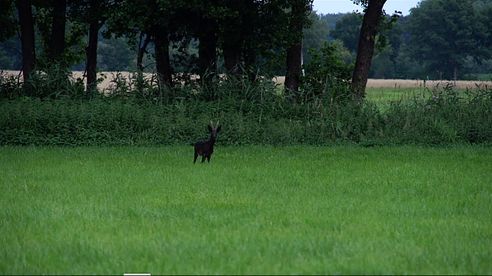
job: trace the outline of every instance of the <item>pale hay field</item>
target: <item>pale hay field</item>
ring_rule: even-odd
[[[474,88],[478,85],[483,86],[487,86],[492,87],[492,81],[467,81],[459,80],[455,81],[451,80],[434,80],[430,81],[405,79],[369,79],[367,85],[368,88],[422,88],[424,87],[433,88],[438,86],[441,87],[451,84],[457,88],[461,89]],[[275,78],[275,81],[280,84],[284,84],[285,77],[280,76]]]
[[[451,80],[431,80],[427,81],[421,80],[399,79],[369,79],[367,85],[368,88],[421,88],[425,87],[432,88],[439,86],[442,87],[450,84],[459,89],[475,88],[478,86],[485,86],[492,87],[492,81],[467,81],[459,80],[455,81]],[[114,80],[118,75],[122,78],[128,80],[136,73],[128,72],[111,72],[99,72],[97,77],[102,79],[98,86],[99,89],[104,90],[111,90],[115,84]],[[9,76],[21,76],[20,71],[0,70],[1,74]],[[84,72],[80,71],[73,71],[72,75],[73,79],[84,78]],[[283,85],[285,78],[284,76],[279,76],[274,78],[275,82],[280,85]],[[153,74],[149,73],[144,73],[145,78],[152,79]]]

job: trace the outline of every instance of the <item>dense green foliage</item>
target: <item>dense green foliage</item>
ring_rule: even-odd
[[[418,8],[412,10],[412,15],[405,26],[410,35],[405,44],[407,50],[413,59],[422,61],[426,70],[431,77],[453,79],[455,75],[461,76],[467,62],[478,62],[492,58],[492,30],[486,24],[486,20],[490,20],[492,5],[483,1],[471,0],[428,0],[422,2]]]
[[[8,38],[15,34],[15,29],[14,27],[16,23],[15,19],[13,15],[14,13],[14,3],[11,1],[1,1],[0,4],[0,42],[3,41]]]
[[[210,164],[192,164],[192,147],[0,147],[0,233],[0,274],[117,274],[141,272],[156,274],[469,274],[490,274],[492,270],[492,192],[491,180],[492,149],[479,147],[423,148],[419,147],[381,147],[375,148],[345,147],[218,147]]]
[[[344,49],[342,44],[335,42],[326,43],[320,47],[319,51],[312,49],[310,50],[311,60],[304,65],[305,75],[302,79],[302,98],[305,100],[314,97],[318,97],[323,94],[329,94],[331,99],[332,98],[346,97],[350,95],[347,84],[349,83],[352,77],[353,65],[347,61],[350,57],[350,53]]]
[[[481,79],[490,80],[492,65],[490,40],[492,42],[492,22],[490,14],[492,7],[489,1],[479,0],[454,1],[425,0],[408,15],[400,18],[395,26],[383,34],[388,43],[387,47],[378,50],[374,58],[370,76],[374,78],[412,78],[427,79],[444,78],[453,79],[456,66],[457,77],[463,79]],[[317,15],[313,13],[309,18],[312,22],[304,31],[303,45],[304,59],[307,64],[311,59],[310,49],[320,50],[324,42],[330,39],[341,40],[346,48],[352,53],[352,58],[346,62],[353,62],[359,33],[361,18],[360,14],[339,14]],[[107,38],[99,37],[98,70],[136,70],[136,52],[139,42],[136,37],[131,38],[128,46],[126,39],[120,38],[116,39],[106,27],[103,32],[107,34]],[[171,63],[176,72],[191,71],[189,67],[195,61],[198,48],[196,41],[184,39],[171,46]],[[0,43],[0,69],[21,69],[20,47],[18,36]],[[262,73],[283,75],[285,63],[281,51],[274,47],[263,52],[264,56],[260,60]],[[286,19],[279,18],[265,31],[277,36],[280,31],[274,29]],[[222,20],[229,20],[235,11],[227,6]],[[151,59],[146,64],[145,71],[155,71],[155,62]],[[72,67],[83,71],[84,61]],[[218,60],[219,71],[223,71],[223,59]],[[262,51],[275,44],[262,45]],[[149,56],[153,55],[153,47],[148,47]],[[84,47],[80,47],[79,55],[83,54]],[[257,37],[258,40],[266,41],[264,37]],[[12,21],[11,16],[3,19]],[[12,27],[4,30],[16,30]],[[258,42],[251,41],[253,46]],[[222,37],[218,43],[223,43]],[[37,44],[42,45],[41,41]]]
[[[7,145],[113,145],[186,144],[206,136],[205,126],[212,119],[221,121],[223,128],[219,141],[223,144],[331,144],[339,142],[353,142],[365,145],[415,143],[424,144],[473,143],[492,143],[492,94],[490,89],[481,89],[461,91],[449,87],[433,90],[424,90],[425,95],[416,95],[413,99],[389,102],[382,107],[368,101],[361,105],[351,102],[342,83],[334,87],[327,81],[322,94],[303,94],[297,95],[285,94],[268,79],[251,83],[241,78],[225,80],[207,89],[202,89],[192,86],[185,86],[164,92],[144,82],[138,91],[138,83],[131,87],[122,83],[108,95],[86,100],[82,84],[63,84],[62,80],[47,80],[42,77],[33,79],[34,91],[45,93],[36,97],[18,96],[19,90],[11,80],[4,80],[0,85],[3,98],[0,102],[0,144]],[[50,89],[50,85],[56,85],[57,89]]]
[[[492,6],[490,1],[476,0],[469,0],[463,1],[425,0],[412,10],[409,15],[398,19],[395,25],[382,31],[379,41],[387,45],[379,49],[374,58],[370,76],[374,78],[431,79],[452,79],[456,77],[460,79],[491,79],[492,61],[491,43],[492,39],[492,26],[490,22]],[[361,14],[353,13],[340,18],[330,32],[331,37],[342,41],[347,48],[355,55],[361,20]]]
[[[311,22],[310,26],[304,29],[303,38],[302,45],[303,43],[303,60],[304,64],[309,63],[313,58],[311,54],[312,51],[321,49],[326,42],[328,41],[330,29],[328,26],[327,22],[323,20],[323,16],[312,12],[309,17]]]
[[[394,26],[382,31],[379,41],[387,46],[379,48],[374,58],[371,74],[371,78],[434,79],[453,79],[455,75],[459,79],[477,79],[481,78],[490,79],[492,52],[491,53],[492,30],[490,22],[492,6],[490,1],[476,0],[455,0],[451,1],[437,0],[425,0],[412,10],[408,16],[400,17]],[[337,21],[336,25],[330,32],[331,37],[342,41],[347,48],[355,55],[361,20],[361,14],[352,13],[344,16]]]
[[[362,15],[357,13],[349,13],[339,19],[336,23],[335,27],[330,32],[331,37],[338,40],[342,41],[344,46],[355,56],[357,50],[359,37],[360,29],[362,22]]]
[[[163,59],[170,59],[172,64],[165,64],[167,71],[205,74],[205,71],[214,72],[217,65],[223,70],[229,60],[231,65],[254,71],[261,67],[262,71],[277,70],[281,68],[283,75],[285,68],[285,48],[302,33],[294,35],[288,28],[289,18],[293,16],[292,7],[298,4],[310,8],[312,0],[241,1],[166,1],[159,0],[145,1],[124,0],[120,1],[64,0],[62,1],[28,1],[33,10],[38,70],[44,70],[44,65],[48,63],[45,56],[50,52],[52,29],[55,20],[55,3],[65,2],[66,34],[63,50],[64,65],[80,68],[84,64],[88,39],[89,24],[98,23],[96,31],[104,34],[105,38],[99,42],[99,47],[105,47],[105,54],[114,56],[118,53],[127,64],[115,59],[105,59],[99,69],[108,68],[115,70],[123,70],[136,67],[136,52],[154,54],[150,71],[160,71],[159,64]],[[12,44],[17,47],[17,54],[9,57],[17,60],[21,59],[20,52],[19,37],[13,37],[19,22],[14,7],[15,0],[2,1],[2,20],[9,24],[9,28],[2,28],[0,35],[0,42],[9,41],[0,44],[0,69],[19,69],[20,62],[10,62],[3,57],[10,54]],[[308,26],[307,13],[298,14],[304,26]],[[128,39],[129,44],[123,47],[115,37]],[[155,51],[161,43],[165,44],[162,54]],[[327,30],[317,36],[321,40],[326,39]],[[193,57],[195,51],[203,51],[197,58]],[[204,66],[204,63],[210,63],[215,66]],[[190,46],[195,48],[188,52]]]

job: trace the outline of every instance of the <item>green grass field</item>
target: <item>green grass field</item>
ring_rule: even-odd
[[[0,274],[121,274],[125,272],[149,272],[153,274],[185,274],[330,273],[413,273],[492,274],[492,148],[460,146],[446,148],[408,147],[383,147],[365,148],[352,146],[318,147],[297,146],[280,148],[263,146],[223,147],[219,145],[210,164],[192,164],[192,147],[86,147],[74,148],[52,147],[0,147]]]
[[[379,105],[386,105],[390,103],[396,101],[407,101],[412,99],[415,97],[420,98],[423,96],[428,96],[432,93],[425,88],[420,88],[367,88],[366,92],[366,96],[369,101],[375,103]]]

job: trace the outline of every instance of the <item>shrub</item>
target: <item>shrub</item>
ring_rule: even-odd
[[[342,142],[355,143],[368,146],[386,144],[415,144],[492,143],[492,89],[484,87],[463,92],[449,86],[431,91],[432,97],[416,97],[412,100],[395,102],[383,110],[368,101],[361,105],[348,100],[335,100],[327,90],[315,97],[297,102],[288,100],[271,80],[261,79],[253,83],[241,78],[231,78],[220,81],[206,91],[200,90],[197,86],[185,85],[165,91],[141,82],[138,87],[133,84],[120,84],[118,90],[111,96],[87,98],[76,84],[72,84],[57,92],[49,92],[53,79],[48,84],[34,78],[33,83],[40,83],[39,91],[32,92],[35,96],[20,96],[24,92],[15,80],[3,78],[1,83],[2,95],[0,102],[0,145],[127,145],[170,144],[188,144],[207,135],[205,127],[210,120],[219,120],[224,127],[218,139],[218,144],[270,144],[274,145],[303,144],[323,145]]]
[[[299,97],[304,100],[311,100],[312,98],[324,95],[328,96],[332,101],[337,100],[344,99],[349,95],[348,90],[348,85],[350,81],[353,69],[352,63],[348,63],[341,57],[350,55],[346,49],[338,42],[326,42],[320,50],[311,49],[310,53],[312,57],[309,63],[304,65],[305,75],[302,79],[302,85]]]
[[[0,72],[0,99],[4,98],[11,99],[18,97],[22,94],[20,82],[20,76],[17,76],[17,77]]]

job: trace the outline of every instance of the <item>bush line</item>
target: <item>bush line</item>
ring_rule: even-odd
[[[170,103],[164,103],[133,98],[108,98],[98,97],[90,100],[60,99],[43,99],[27,97],[0,100],[0,145],[125,145],[188,144],[207,135],[206,126],[210,120],[220,120],[224,130],[219,135],[218,143],[225,145],[254,144],[286,145],[299,144],[322,145],[345,142],[367,145],[404,144],[421,144],[492,143],[492,90],[481,89],[460,93],[452,89],[435,90],[431,98],[416,98],[410,101],[393,103],[383,111],[369,101],[360,106],[349,102],[338,102],[312,101],[305,103],[293,103],[284,99],[276,100],[271,97],[265,102],[246,101],[240,97],[226,97],[213,101],[198,99],[177,100]]]

